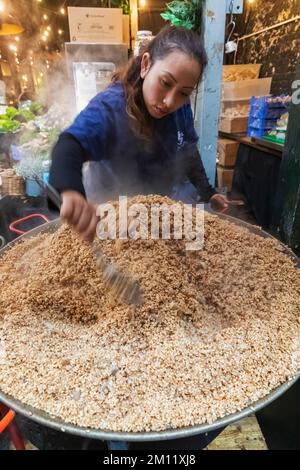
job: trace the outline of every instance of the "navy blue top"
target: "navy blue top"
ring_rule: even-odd
[[[109,185],[113,184],[118,194],[156,193],[165,194],[170,194],[176,181],[175,168],[175,161],[178,150],[186,143],[197,143],[198,137],[195,131],[192,112],[190,104],[186,104],[178,110],[160,119],[155,119],[155,123],[153,140],[149,145],[135,133],[131,126],[131,121],[126,113],[125,92],[121,82],[115,82],[102,92],[96,95],[82,112],[76,118],[72,125],[63,132],[75,137],[84,150],[86,160],[102,161],[103,169],[109,181]]]

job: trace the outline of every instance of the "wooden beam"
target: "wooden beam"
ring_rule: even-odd
[[[257,421],[256,416],[252,415],[228,426],[225,429],[205,450],[267,450],[267,446]]]

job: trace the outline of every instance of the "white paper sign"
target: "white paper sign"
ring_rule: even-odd
[[[71,42],[106,43],[123,43],[123,28],[122,9],[116,8],[97,8],[75,7],[68,7],[68,13],[70,36]]]
[[[107,62],[96,63],[92,62],[88,63],[78,62],[73,62],[73,71],[76,95],[76,108],[78,113],[82,110],[95,95],[106,88],[111,81],[112,76],[116,69],[115,63]]]

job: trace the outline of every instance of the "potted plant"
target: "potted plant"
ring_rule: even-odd
[[[199,33],[201,29],[202,9],[205,0],[174,0],[167,4],[167,10],[160,14],[164,20],[169,21],[172,25],[185,27],[187,29],[193,30]]]

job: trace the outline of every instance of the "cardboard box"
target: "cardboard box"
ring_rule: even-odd
[[[239,142],[237,142],[234,140],[220,138],[222,139],[218,139],[218,161],[219,165],[226,167],[234,167],[236,162],[237,154],[239,146]]]
[[[219,131],[227,133],[233,133],[231,134],[240,133],[247,133],[248,127],[248,115],[243,117],[229,118],[225,118],[221,117],[219,123]]]
[[[217,165],[218,188],[221,188],[226,187],[228,191],[231,191],[232,187],[233,177],[234,173],[234,169],[230,168],[226,168],[219,165]]]

